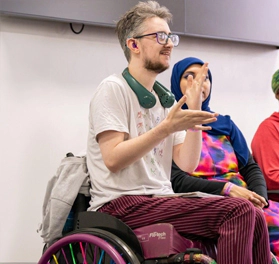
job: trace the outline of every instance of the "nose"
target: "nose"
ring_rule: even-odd
[[[203,83],[202,81],[201,90],[203,92],[204,92],[206,83],[206,81],[204,81]]]
[[[174,45],[169,35],[167,38],[167,40],[165,46],[171,46],[172,49],[174,46]]]

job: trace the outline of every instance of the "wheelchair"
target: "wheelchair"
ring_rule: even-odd
[[[44,250],[38,264],[87,264],[91,263],[96,264],[170,264],[198,263],[216,264],[214,259],[203,253],[203,251],[212,256],[216,256],[216,250],[215,246],[212,242],[205,245],[200,241],[191,241],[179,235],[175,230],[172,225],[164,223],[147,226],[133,230],[122,221],[112,216],[105,213],[86,211],[88,206],[89,198],[79,193],[73,205],[74,219],[74,227],[72,231],[63,233],[63,237],[52,244]]]
[[[146,226],[132,230],[130,227],[120,220],[110,215],[98,212],[88,211],[90,197],[80,192],[74,195],[73,199],[75,199],[71,209],[73,223],[71,228],[68,228],[66,220],[61,238],[57,239],[49,244],[45,244],[42,255],[37,264],[87,264],[91,263],[96,264],[185,264],[189,263],[194,264],[200,263],[209,264],[216,264],[216,242],[211,240],[192,241],[178,234],[171,224],[161,223]],[[61,167],[65,166],[65,160],[70,160],[69,165],[71,168],[73,162],[72,158],[77,159],[72,153],[68,153],[58,169],[59,172]],[[76,163],[79,165],[83,164],[84,176],[87,172],[84,161]],[[272,255],[272,263],[277,264],[276,258]],[[68,166],[64,171],[70,171]],[[67,173],[66,178],[70,178]]]

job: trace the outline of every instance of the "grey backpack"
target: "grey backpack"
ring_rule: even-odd
[[[89,192],[90,184],[88,171],[86,163],[86,156],[75,156],[71,153],[68,153],[66,157],[62,159],[56,173],[49,181],[47,186],[43,204],[42,217],[42,221],[39,225],[37,232],[40,233],[44,243],[48,246],[57,240],[62,237],[62,233],[65,223],[77,196],[80,193],[88,197],[90,196]]]

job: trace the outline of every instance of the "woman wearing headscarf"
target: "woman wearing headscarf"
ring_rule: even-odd
[[[194,172],[184,172],[173,162],[171,179],[174,191],[178,193],[199,191],[208,193],[233,197],[241,197],[250,200],[257,208],[264,209],[264,213],[269,227],[269,231],[271,236],[274,228],[273,212],[274,208],[268,208],[258,199],[259,195],[263,197],[268,201],[266,183],[262,173],[258,165],[254,160],[250,152],[243,134],[232,120],[229,115],[219,115],[216,122],[208,124],[213,129],[205,131],[196,131],[196,133],[202,133],[202,150],[199,164],[197,168]],[[195,81],[195,77],[204,62],[198,58],[188,57],[175,64],[172,71],[171,82],[171,90],[175,96],[177,101],[186,93],[187,99],[186,103],[181,107],[187,109],[191,102],[191,94],[193,91],[189,90],[186,85],[188,81]],[[208,68],[208,73],[202,86],[202,110],[212,112],[209,106],[212,88],[212,74]],[[279,237],[277,234],[276,243],[272,240],[270,235],[271,245],[271,249],[279,259]],[[272,205],[278,213],[279,206],[272,203]],[[278,218],[277,227],[279,227],[279,219],[278,214],[274,217]]]

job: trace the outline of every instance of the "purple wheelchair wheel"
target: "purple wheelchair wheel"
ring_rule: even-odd
[[[81,233],[67,235],[66,236],[57,241],[48,248],[46,250],[40,259],[38,264],[61,264],[63,263],[68,264],[72,263],[76,264],[81,263],[85,264],[94,263],[92,264],[103,263],[124,264],[128,263],[125,259],[125,252],[118,252],[117,245],[113,245],[102,238],[93,235]]]

